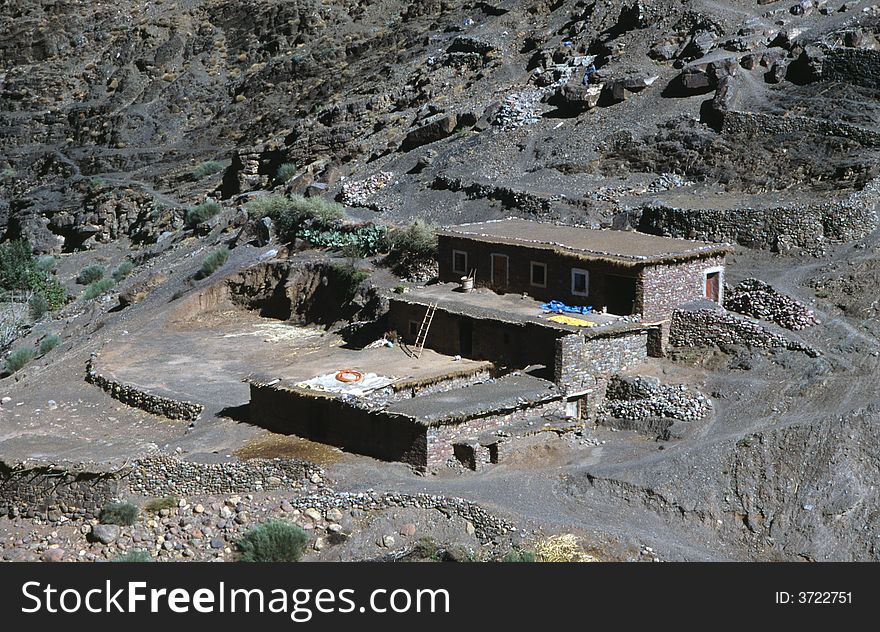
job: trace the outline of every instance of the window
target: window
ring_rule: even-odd
[[[572,269],[571,282],[571,294],[578,296],[589,296],[589,272],[586,270],[574,268]]]
[[[545,288],[547,285],[547,265],[543,263],[531,261],[531,270],[530,277],[532,286]]]
[[[468,257],[467,252],[458,250],[453,250],[453,272],[465,275],[469,274],[468,267]]]

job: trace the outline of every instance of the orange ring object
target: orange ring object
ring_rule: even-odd
[[[348,369],[345,369],[338,372],[335,377],[338,381],[346,383],[350,383],[357,382],[363,379],[363,374],[360,372]]]

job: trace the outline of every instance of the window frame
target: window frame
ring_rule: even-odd
[[[588,270],[579,268],[571,268],[571,294],[574,296],[589,297],[590,293],[590,276]],[[579,292],[575,290],[575,279],[577,275],[583,275],[585,279],[585,292]]]
[[[536,261],[530,261],[530,284],[532,287],[547,288],[547,272],[548,268],[547,264],[542,262]],[[543,283],[536,283],[534,279],[534,271],[535,267],[539,267],[543,268]]]
[[[456,274],[469,275],[468,265],[469,261],[469,256],[467,251],[452,249],[452,272]],[[464,255],[464,268],[460,269],[456,268],[456,259],[458,255]]]
[[[712,274],[718,274],[718,300],[716,304],[723,305],[724,297],[724,278],[725,266],[715,266],[703,270],[702,277],[702,289],[701,293],[704,299],[715,302],[712,298],[706,295],[706,288],[708,277]]]
[[[506,274],[504,279],[503,288],[506,289],[510,287],[510,273],[509,275],[510,267],[510,259],[509,255],[501,253],[490,253],[490,282],[495,287],[501,287],[501,284],[496,284],[495,279],[495,257],[503,257],[505,260],[505,270]]]

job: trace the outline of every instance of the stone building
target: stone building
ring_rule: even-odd
[[[640,314],[645,322],[654,322],[669,319],[675,307],[697,299],[708,298],[718,303],[722,302],[725,255],[732,251],[728,245],[669,238],[629,231],[601,230],[530,221],[514,218],[448,227],[439,233],[439,276],[441,282],[459,282],[462,277],[473,276],[476,286],[489,288],[498,293],[526,294],[538,300],[559,300],[571,305],[590,306],[596,311],[620,315]]]

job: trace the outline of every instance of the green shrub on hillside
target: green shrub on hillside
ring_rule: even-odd
[[[82,295],[85,300],[91,300],[99,297],[109,292],[113,288],[115,284],[112,279],[102,279],[92,283],[87,286]]]
[[[275,225],[279,236],[286,241],[291,241],[300,236],[300,231],[307,227],[316,230],[330,230],[335,223],[345,218],[344,207],[336,203],[320,198],[308,198],[298,195],[294,195],[289,197],[278,194],[273,194],[256,198],[247,203],[247,209],[252,218],[258,219],[265,217],[271,218]]]
[[[134,268],[134,264],[130,261],[126,260],[121,263],[113,269],[111,275],[115,282],[119,283],[120,282],[130,275]]]
[[[132,550],[118,556],[112,560],[113,562],[124,563],[143,563],[152,562],[153,559],[148,551],[143,549],[135,549],[137,550]]]
[[[411,271],[419,266],[436,260],[438,240],[435,228],[421,220],[417,220],[408,227],[392,231],[388,239],[388,247],[389,253],[387,261],[400,276],[407,276]]]
[[[308,534],[297,525],[277,520],[272,520],[252,527],[238,542],[241,562],[292,562],[299,561],[304,553],[309,540]]]
[[[208,201],[188,210],[186,214],[185,221],[187,227],[192,228],[205,221],[217,215],[222,209],[219,203],[212,201]]]
[[[6,362],[6,370],[10,373],[14,373],[20,370],[34,358],[35,354],[34,350],[29,347],[21,347],[12,351],[8,356]]]
[[[129,502],[121,501],[123,502],[111,502],[105,505],[102,509],[99,519],[102,524],[112,524],[122,526],[130,526],[136,523],[139,511],[136,505]]]
[[[197,166],[191,171],[191,175],[194,180],[200,180],[223,170],[223,166],[220,162],[211,160],[202,163]]]
[[[106,271],[104,267],[96,264],[92,264],[85,267],[81,270],[76,279],[77,284],[88,285],[103,278],[104,278]]]
[[[34,293],[29,302],[29,310],[32,321],[39,321],[50,309],[49,303],[46,297],[41,293]]]
[[[163,496],[165,497],[153,498],[144,504],[144,510],[151,513],[158,513],[164,509],[173,509],[178,507],[179,499],[175,496]]]
[[[199,275],[203,278],[209,276],[226,263],[230,255],[230,251],[226,248],[219,248],[206,256],[203,260]]]
[[[41,341],[40,346],[40,354],[44,355],[56,347],[61,341],[61,337],[54,334],[52,334],[47,336]]]
[[[281,182],[281,183],[285,182],[294,176],[297,172],[297,166],[293,163],[282,163],[278,168],[276,174],[277,181]]]

